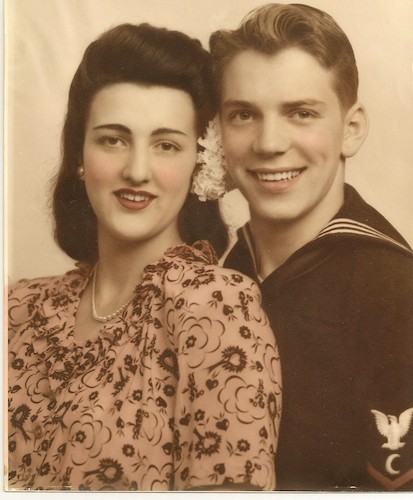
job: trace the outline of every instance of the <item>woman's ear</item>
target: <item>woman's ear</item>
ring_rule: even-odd
[[[84,168],[83,166],[79,166],[77,169],[77,174],[79,178],[79,179],[83,181],[84,179]]]
[[[364,106],[357,102],[347,112],[345,117],[344,130],[342,149],[342,156],[346,158],[355,155],[363,143],[368,133],[368,117]]]

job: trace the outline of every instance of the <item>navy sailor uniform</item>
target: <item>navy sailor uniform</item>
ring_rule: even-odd
[[[413,253],[405,240],[383,216],[361,198],[353,187],[345,185],[345,204],[318,236],[297,251],[283,264],[261,282],[255,267],[254,244],[248,224],[238,231],[238,240],[225,261],[225,266],[239,270],[260,282],[264,306],[274,328],[281,357],[283,384],[283,407],[277,456],[277,490],[369,491],[390,490],[413,490]]]

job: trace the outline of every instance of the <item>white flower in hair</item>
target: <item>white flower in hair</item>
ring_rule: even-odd
[[[194,176],[192,185],[191,192],[197,195],[200,201],[204,201],[217,199],[223,196],[226,191],[226,180],[225,159],[222,144],[220,128],[217,118],[209,122],[206,132],[198,141],[202,149],[197,155],[198,171]]]

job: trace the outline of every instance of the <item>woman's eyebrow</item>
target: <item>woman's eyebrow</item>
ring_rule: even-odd
[[[121,132],[128,134],[132,134],[131,129],[121,124],[110,123],[108,124],[104,124],[93,127],[93,130],[105,129],[109,129]],[[174,134],[187,135],[186,133],[180,130],[164,127],[153,130],[151,133],[151,136],[155,136],[165,134]]]
[[[187,135],[186,133],[180,130],[168,128],[163,127],[165,128],[159,128],[155,130],[151,133],[151,136],[153,136],[165,134],[174,134]]]
[[[93,127],[93,130],[105,129],[109,129],[118,131],[123,132],[129,134],[131,134],[131,130],[127,127],[121,124],[112,124],[108,123],[110,124],[104,124]]]

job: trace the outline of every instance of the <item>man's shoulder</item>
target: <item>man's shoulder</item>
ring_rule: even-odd
[[[406,269],[408,276],[413,265],[413,251],[405,239],[385,217],[376,209],[367,203],[351,185],[345,185],[345,201],[342,207],[314,239],[306,243],[290,256],[277,274],[282,275],[286,269],[297,269],[300,273],[306,270],[300,268],[299,262],[305,262],[307,267],[315,272],[322,262],[333,262],[337,259],[366,265],[365,272],[370,273],[375,267],[390,270],[394,267]],[[254,260],[254,241],[248,224],[238,230],[238,239],[226,257],[224,265],[239,270],[256,280],[256,274]],[[307,266],[309,258],[312,266]]]
[[[398,243],[405,248],[410,249],[409,245],[405,239],[400,233],[378,209],[367,203],[354,187],[347,184],[345,186],[345,201],[342,207],[333,219],[333,221],[342,219],[352,221],[355,227],[358,226],[361,230],[374,231],[376,236],[381,235],[388,239]]]
[[[341,255],[341,259],[346,259],[354,264],[358,274],[374,278],[376,282],[382,278],[388,281],[398,281],[407,283],[409,287],[413,287],[413,252],[407,241],[387,219],[387,218],[374,207],[367,203],[351,185],[345,185],[345,202],[342,208],[324,229],[320,233],[317,239],[320,243],[334,246]]]

